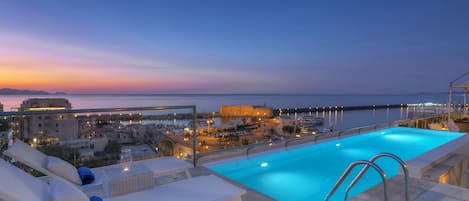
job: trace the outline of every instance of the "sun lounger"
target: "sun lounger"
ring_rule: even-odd
[[[189,200],[194,201],[241,201],[241,196],[247,192],[213,175],[209,176],[201,176],[178,181],[172,183],[154,187],[146,190],[115,197],[105,198],[104,201],[127,201],[131,200],[148,201],[158,200],[185,201]],[[52,201],[54,197],[60,196],[63,197],[70,197],[74,200],[84,201],[88,201],[88,197],[76,186],[60,178],[51,177],[49,183],[43,181],[26,173],[20,169],[5,161],[0,159],[0,195],[0,200],[7,201]]]
[[[52,176],[56,176],[59,177],[57,175],[49,171],[46,167],[47,159],[47,155],[31,147],[27,144],[19,140],[15,140],[15,142],[9,144],[8,149],[3,152],[3,154],[32,168],[46,175]]]
[[[17,139],[13,144],[9,145],[8,149],[2,153],[46,175],[63,178],[77,185],[81,185],[81,183],[74,178],[79,178],[72,174],[77,174],[76,171],[71,171],[67,174],[58,174],[55,170],[55,172],[48,168],[48,161],[50,161],[50,157],[31,147],[27,144]],[[142,165],[152,171],[155,178],[161,176],[170,175],[174,177],[177,174],[183,172],[186,176],[186,178],[190,178],[189,168],[193,167],[190,163],[171,157],[160,157],[162,158],[157,158],[133,162],[133,165]],[[101,184],[104,176],[103,173],[106,169],[121,167],[117,164],[115,165],[108,166],[92,169],[95,174],[96,178],[92,184]],[[68,166],[65,164],[61,164],[61,166]],[[66,163],[64,160],[60,163]]]
[[[47,201],[50,197],[49,188],[46,183],[30,175],[18,168],[8,163],[2,159],[0,159],[0,200],[5,201]]]

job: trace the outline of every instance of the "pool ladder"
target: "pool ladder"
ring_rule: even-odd
[[[365,160],[358,160],[351,163],[324,199],[324,201],[328,201],[333,194],[335,193],[338,188],[343,182],[350,172],[358,165],[362,164],[366,165],[362,169],[350,183],[347,187],[345,191],[345,201],[348,199],[348,194],[351,188],[360,180],[363,175],[368,169],[370,167],[374,168],[379,174],[381,178],[383,183],[383,187],[384,201],[388,201],[387,190],[387,186],[386,175],[384,172],[374,161],[382,157],[388,157],[395,160],[399,163],[403,170],[404,176],[404,183],[405,201],[409,201],[407,179],[408,181],[408,171],[407,166],[405,162],[395,155],[390,153],[379,153],[372,157],[369,161]]]

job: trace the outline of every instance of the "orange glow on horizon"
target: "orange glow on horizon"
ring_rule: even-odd
[[[107,91],[111,92],[128,91],[152,91],[178,89],[195,84],[193,80],[186,79],[180,75],[178,80],[164,74],[154,75],[133,69],[126,69],[113,66],[109,67],[105,64],[101,65],[86,63],[61,61],[57,59],[39,58],[33,55],[30,59],[26,59],[26,55],[22,58],[17,55],[7,56],[3,54],[0,58],[0,68],[2,72],[0,75],[0,88],[28,89],[45,90],[51,92],[63,91],[64,92],[77,92],[81,93],[92,92],[100,92]]]
[[[180,61],[168,62],[160,58],[147,58],[119,52],[107,51],[85,47],[75,44],[67,44],[25,36],[18,36],[14,34],[0,34],[0,88],[28,89],[52,92],[83,93],[105,93],[190,92],[196,91],[211,92],[224,92],[228,89],[237,89],[242,88],[253,89],[253,83],[260,82],[271,82],[270,76],[259,76],[254,73],[246,74],[245,70],[230,70],[209,65],[205,66],[201,64],[181,64]]]
[[[139,91],[152,90],[161,90],[182,88],[185,84],[190,84],[190,81],[179,81],[169,78],[162,78],[156,77],[153,79],[149,79],[141,76],[131,75],[128,76],[104,72],[96,70],[96,71],[88,73],[72,72],[68,73],[37,71],[30,71],[7,69],[0,74],[0,88],[31,89],[45,90],[52,92],[58,91],[71,92],[102,91],[130,91],[135,90]],[[5,69],[2,65],[0,68]]]

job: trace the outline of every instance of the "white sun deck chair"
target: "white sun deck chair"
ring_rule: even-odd
[[[237,187],[213,175],[201,176],[175,182],[155,187],[145,190],[115,197],[104,198],[104,201],[151,201],[156,200],[179,201],[242,201],[241,196],[245,194],[245,190]],[[60,178],[51,177],[48,183],[30,175],[20,169],[5,161],[0,159],[0,195],[0,200],[5,201],[51,201],[60,197],[71,197],[75,200],[80,201],[88,201],[88,197],[76,186]],[[58,182],[60,185],[53,185]]]
[[[82,184],[61,175],[57,174],[47,168],[48,156],[25,143],[19,140],[15,140],[15,142],[10,144],[3,154],[14,159],[46,175],[51,176],[64,178],[77,185]],[[189,170],[192,166],[190,163],[173,157],[161,157],[157,158],[133,162],[133,165],[142,165],[152,171],[155,178],[166,175],[175,177],[176,174],[180,173],[184,173],[187,179],[191,177]],[[104,175],[103,175],[106,168],[115,168],[120,166],[119,164],[91,169],[95,175],[95,181],[91,184],[102,184]],[[75,170],[72,174],[74,173],[78,174]]]
[[[0,200],[5,201],[44,201],[50,199],[50,192],[49,188],[45,182],[28,174],[20,169],[7,162],[0,158]]]

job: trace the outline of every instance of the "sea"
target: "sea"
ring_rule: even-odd
[[[73,109],[107,108],[125,107],[143,107],[162,106],[185,105],[196,105],[197,111],[205,113],[218,112],[220,105],[239,105],[241,104],[267,106],[275,109],[284,108],[295,108],[318,107],[353,106],[382,105],[391,104],[403,104],[434,103],[445,104],[448,100],[448,93],[420,93],[418,94],[381,94],[377,95],[361,94],[291,94],[134,94],[130,95],[126,94],[108,94],[104,95],[94,94],[43,95],[0,95],[0,101],[3,105],[5,111],[12,111],[20,106],[23,101],[30,98],[67,98],[71,103]],[[394,109],[384,109],[352,111],[336,111],[320,113],[298,114],[284,114],[283,118],[295,118],[306,115],[324,118],[325,122],[323,127],[332,127],[340,130],[380,123],[384,123],[396,120],[409,118],[408,112],[401,108]],[[463,94],[454,94],[453,99],[456,104],[463,102]]]

